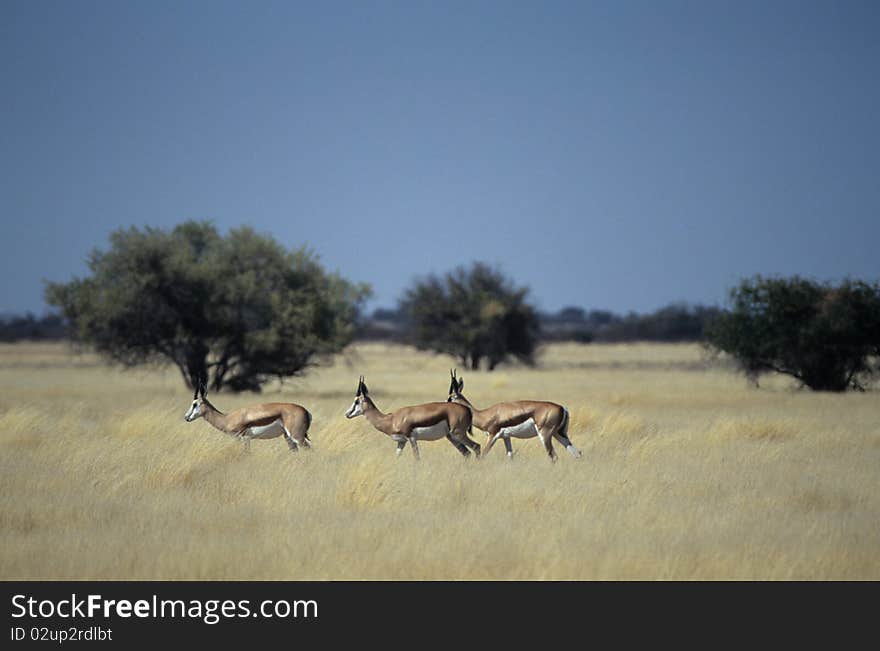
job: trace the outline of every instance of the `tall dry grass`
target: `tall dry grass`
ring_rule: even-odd
[[[224,410],[258,400],[292,400],[312,410],[314,453],[289,454],[283,440],[256,441],[248,451],[201,420],[189,425],[182,420],[190,397],[174,371],[157,369],[123,372],[57,345],[0,346],[0,579],[880,579],[880,404],[876,393],[828,395],[799,391],[780,379],[757,391],[729,370],[707,366],[697,347],[685,345],[549,346],[538,369],[508,368],[490,374],[465,372],[467,394],[479,406],[510,398],[548,398],[564,403],[572,414],[571,437],[585,455],[579,462],[560,450],[559,463],[551,464],[537,441],[515,441],[516,458],[509,462],[499,446],[484,461],[465,460],[445,441],[422,444],[422,461],[416,464],[409,450],[395,459],[395,445],[364,421],[343,418],[362,372],[381,409],[445,398],[451,359],[393,346],[361,345],[304,378],[271,388],[262,397],[216,394],[215,403]]]

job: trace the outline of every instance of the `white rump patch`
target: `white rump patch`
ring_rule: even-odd
[[[531,417],[525,421],[517,425],[503,428],[500,433],[504,438],[508,438],[512,437],[517,438],[530,438],[539,435],[535,422]]]
[[[428,427],[421,427],[413,428],[410,435],[417,440],[428,441],[438,440],[446,437],[449,433],[449,428],[447,422],[444,420],[432,426]]]

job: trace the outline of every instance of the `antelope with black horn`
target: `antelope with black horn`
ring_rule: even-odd
[[[451,370],[451,382],[447,402],[466,406],[472,413],[474,426],[486,433],[488,440],[482,454],[487,454],[499,439],[503,440],[509,459],[513,456],[511,438],[527,439],[538,436],[551,460],[555,461],[557,456],[552,443],[554,438],[560,443],[576,458],[581,458],[581,453],[571,442],[568,436],[569,413],[566,408],[553,402],[525,400],[498,403],[482,410],[475,408],[463,394],[464,380],[456,377],[456,370]]]
[[[311,414],[302,406],[292,403],[264,403],[240,408],[227,414],[222,413],[207,400],[205,383],[201,380],[196,386],[192,404],[184,417],[188,423],[202,417],[218,430],[244,440],[248,445],[252,439],[271,439],[283,436],[292,452],[297,452],[300,446],[311,449],[308,432],[312,419]]]
[[[445,402],[436,402],[401,408],[391,413],[382,413],[376,406],[369,394],[368,388],[361,375],[354,401],[345,414],[348,419],[363,415],[373,427],[388,436],[398,444],[396,452],[398,457],[408,442],[411,446],[415,457],[419,459],[418,441],[432,441],[447,438],[465,458],[470,454],[469,447],[479,458],[481,450],[480,445],[466,436],[472,425],[471,411],[461,405]]]

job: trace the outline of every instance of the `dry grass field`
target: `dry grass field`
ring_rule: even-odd
[[[175,370],[120,371],[59,345],[20,344],[0,346],[0,579],[880,579],[880,403],[877,392],[826,396],[798,390],[784,380],[769,380],[758,391],[729,369],[707,366],[698,347],[689,345],[549,345],[536,370],[515,367],[487,373],[464,372],[466,392],[478,407],[505,399],[533,397],[559,401],[571,411],[571,438],[585,455],[576,461],[557,445],[559,462],[551,465],[537,440],[514,442],[515,458],[508,460],[500,443],[485,460],[463,459],[446,441],[421,444],[422,460],[416,464],[409,449],[395,459],[395,445],[362,419],[345,420],[359,374],[364,373],[378,406],[386,411],[408,404],[445,399],[451,359],[393,346],[364,344],[302,378],[268,388],[263,396],[220,394],[211,397],[220,410],[265,400],[299,401],[313,411],[313,453],[290,454],[283,440],[255,441],[249,450],[200,420],[188,425],[182,418],[191,398]]]

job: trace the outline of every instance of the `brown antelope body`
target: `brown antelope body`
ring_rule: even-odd
[[[460,405],[452,403],[436,402],[401,408],[391,413],[386,414],[381,412],[369,396],[368,389],[361,376],[354,401],[345,415],[350,419],[363,414],[373,427],[388,436],[397,443],[397,456],[401,453],[407,442],[411,445],[415,458],[419,458],[418,442],[438,440],[444,438],[450,441],[463,456],[469,456],[469,447],[479,458],[481,446],[466,436],[471,427],[472,417],[470,410]]]
[[[287,442],[290,450],[296,452],[300,446],[311,448],[308,433],[312,418],[310,413],[302,406],[292,403],[265,403],[241,408],[224,415],[207,400],[203,383],[195,392],[192,405],[184,417],[188,423],[202,417],[218,430],[242,439],[248,444],[253,439],[270,439],[283,436]]]
[[[575,448],[568,437],[569,413],[563,406],[552,402],[525,400],[498,403],[482,410],[476,409],[462,393],[464,382],[462,378],[456,378],[455,372],[451,371],[452,378],[449,393],[448,402],[465,406],[473,413],[473,425],[487,434],[487,443],[482,454],[487,454],[499,439],[503,440],[509,458],[513,456],[511,438],[520,438],[525,439],[537,436],[541,441],[549,457],[555,461],[557,456],[552,443],[553,438],[560,442],[575,458],[581,458],[581,452]]]

